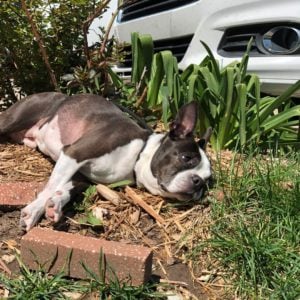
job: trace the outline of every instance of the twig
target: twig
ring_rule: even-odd
[[[83,28],[84,46],[84,52],[87,60],[87,64],[88,68],[91,68],[92,65],[89,50],[88,45],[88,41],[87,37],[89,28],[94,19],[101,15],[102,12],[105,7],[109,4],[110,0],[106,0],[102,2],[101,3],[95,10],[93,14],[89,14],[91,15],[84,21],[82,28]],[[21,0],[23,1],[25,0]]]
[[[204,283],[207,285],[217,287],[225,287],[230,288],[228,287],[233,287],[233,285],[231,284],[223,284],[211,283],[207,282],[209,283]],[[198,279],[197,282],[199,282]]]
[[[142,94],[138,99],[135,105],[136,109],[137,108],[141,105],[145,98],[147,94],[147,86],[146,86],[143,91]]]
[[[74,224],[77,225],[81,225],[81,223],[72,218],[71,218],[67,216],[66,215],[66,219],[70,221]]]
[[[176,220],[178,221],[183,219],[193,211],[197,209],[196,205],[195,207],[192,208],[178,216],[176,216],[172,218],[169,220],[167,221],[171,222]]]
[[[163,265],[162,264],[160,259],[157,259],[157,263],[158,263],[161,269],[165,276],[167,276],[167,273]],[[162,280],[161,278],[160,281]]]
[[[139,205],[141,207],[158,222],[162,224],[166,223],[165,222],[165,220],[149,205],[138,195],[128,186],[126,186],[125,191],[125,192],[130,199],[132,200],[135,205]]]
[[[178,220],[174,220],[174,222],[178,228],[181,232],[184,232],[185,230],[182,226]]]
[[[160,247],[165,245],[168,244],[175,244],[178,242],[175,240],[171,240],[173,241],[168,241],[163,243],[157,244],[156,243],[156,247]]]
[[[176,285],[180,285],[186,287],[189,285],[185,282],[181,281],[176,281],[164,279],[160,279],[160,283],[164,283]]]
[[[22,9],[23,9],[26,15],[30,25],[32,29],[33,34],[37,42],[44,62],[50,77],[50,79],[56,91],[60,91],[59,85],[58,85],[55,74],[52,68],[51,67],[46,49],[46,47],[43,40],[33,19],[33,17],[28,8],[26,4],[25,0],[21,0],[22,5]]]
[[[7,273],[9,274],[7,275],[11,275],[12,272],[11,271],[6,265],[3,261],[4,260],[0,259],[0,268]]]
[[[127,216],[125,214],[116,224],[107,231],[105,232],[104,237],[106,239],[107,239],[110,233],[114,231],[115,231],[115,229],[119,227],[122,222],[123,224],[123,222]]]
[[[16,172],[24,174],[33,176],[42,177],[43,175],[44,174],[40,174],[29,171],[17,169],[18,168],[14,168],[14,172],[15,170]]]
[[[105,33],[100,50],[100,55],[103,56],[103,55],[107,41],[108,41],[109,35],[115,19],[119,11],[119,7],[112,15],[109,23],[105,31]]]
[[[165,202],[163,199],[159,204],[157,209],[157,213],[160,213],[160,211],[162,207]]]

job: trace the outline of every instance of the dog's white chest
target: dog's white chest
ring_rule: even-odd
[[[136,139],[123,146],[117,148],[111,152],[104,155],[100,157],[87,160],[84,165],[80,170],[81,174],[82,173],[94,182],[109,183],[117,182],[123,180],[133,180],[133,170],[138,156],[145,142],[141,139]]]

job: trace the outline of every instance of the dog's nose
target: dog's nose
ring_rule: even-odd
[[[192,181],[194,185],[195,188],[198,189],[203,186],[204,186],[205,183],[203,179],[199,176],[194,174],[193,176],[192,174]]]

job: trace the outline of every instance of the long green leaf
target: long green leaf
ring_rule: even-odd
[[[245,84],[238,84],[236,88],[237,88],[237,96],[239,100],[239,133],[240,143],[242,147],[244,147],[246,143],[246,110],[247,92],[247,88]]]
[[[213,72],[219,82],[220,78],[220,70],[219,65],[210,49],[206,43],[202,41],[200,41],[206,50],[210,59],[210,63],[211,62],[213,66],[214,72]]]
[[[173,91],[173,100],[174,100],[171,106],[171,109],[173,117],[175,117],[177,112],[178,112],[179,108],[179,103],[181,103],[181,86],[180,75],[176,73],[175,72],[173,80],[174,84]]]
[[[198,73],[196,72],[200,69],[199,68],[198,66],[194,64],[190,64],[181,74],[181,79],[183,82],[187,82],[189,78],[192,75],[190,74]]]
[[[176,66],[174,65],[177,64],[177,60],[176,63],[175,63],[174,58],[171,51],[162,51],[161,54],[163,64],[164,68],[164,72],[166,77],[166,81],[168,89],[168,96],[171,97],[173,93],[173,88],[174,82],[173,84],[174,74],[175,69],[176,71]]]
[[[148,82],[150,72],[153,55],[153,41],[151,35],[146,34],[144,35],[140,35],[134,31],[131,35],[132,57],[132,83],[139,83],[142,78],[143,72],[144,74],[144,81]],[[146,72],[144,73],[144,69]]]
[[[123,86],[123,81],[111,68],[107,68],[108,73],[111,79],[113,84],[117,89],[121,89]]]
[[[150,108],[156,107],[160,87],[162,83],[162,81],[164,77],[164,69],[162,60],[161,53],[158,53],[154,55],[151,71],[151,75],[150,80],[148,86],[147,101],[149,105]]]
[[[243,81],[246,75],[248,65],[249,55],[252,45],[253,41],[253,37],[251,37],[248,43],[246,51],[243,56],[240,64],[241,74],[241,78]]]
[[[270,105],[263,110],[261,112],[259,115],[261,122],[265,122],[264,121],[268,116],[274,112],[274,110],[281,106],[284,102],[288,101],[293,94],[298,90],[300,89],[300,80],[298,80],[298,81],[288,88],[284,93],[277,97],[276,98]]]
[[[199,76],[195,75],[191,75],[189,78],[188,85],[188,94],[187,98],[189,103],[190,101],[194,100],[195,89],[197,84],[196,83],[198,79],[199,81]]]
[[[168,120],[169,116],[170,106],[169,99],[165,96],[163,96],[162,99],[162,116],[165,128],[167,128]]]
[[[261,124],[262,128],[263,126],[264,132],[267,132],[280,126],[284,125],[284,123],[294,117],[300,117],[300,105],[297,105],[277,114],[277,115],[272,116],[263,123]]]
[[[215,93],[218,93],[219,89],[219,83],[216,77],[209,71],[208,67],[201,67],[199,70],[199,74],[200,72],[206,82],[207,86]]]
[[[231,121],[230,120],[232,117],[232,107],[233,109],[232,102],[233,97],[234,81],[234,68],[230,67],[226,69],[227,87],[226,92],[227,90],[226,97],[224,111],[224,116],[222,116],[222,119],[220,123],[220,126],[218,135],[219,145],[221,149],[223,148],[225,144],[228,139],[228,135],[231,133],[228,130]]]
[[[140,48],[138,38],[139,36],[137,32],[133,32],[131,35],[131,41],[132,59],[132,70],[131,79],[133,83],[137,83],[139,81],[140,77],[140,73],[139,71],[141,67],[138,65],[143,63],[139,57],[141,56],[140,53]]]

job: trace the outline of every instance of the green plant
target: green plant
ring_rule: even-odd
[[[89,209],[92,205],[94,201],[94,197],[95,197],[97,193],[96,186],[94,185],[90,185],[83,193],[83,200],[78,203],[74,203],[74,209],[79,212],[88,212]]]
[[[145,58],[146,55],[152,56],[151,45],[148,35],[145,40],[147,51],[142,51],[144,39],[133,34],[134,40],[132,52],[134,57],[132,82],[137,85],[141,80],[147,83],[148,92],[145,105],[150,109],[161,112],[162,119],[166,125],[168,119],[174,116],[181,105],[192,100],[199,101],[199,112],[201,121],[198,127],[198,133],[203,134],[206,126],[214,129],[211,139],[213,149],[235,148],[238,143],[240,150],[253,144],[267,148],[270,144],[300,146],[300,138],[298,125],[300,116],[300,105],[293,105],[291,98],[294,92],[300,88],[300,80],[287,89],[281,96],[275,97],[268,96],[261,97],[259,78],[254,74],[247,74],[247,68],[250,48],[252,41],[249,42],[248,48],[241,61],[232,63],[221,70],[217,61],[206,44],[202,42],[209,55],[198,65],[192,64],[180,73],[178,68],[176,59],[170,51],[164,51],[154,54],[153,58]],[[148,69],[152,60],[150,77],[139,78],[145,60],[149,65],[144,64],[144,68]],[[139,60],[139,56],[144,58]]]
[[[300,206],[300,185],[299,176],[300,158],[299,153],[276,157],[270,155],[250,157],[239,161],[235,160],[230,170],[218,169],[216,173],[218,178],[218,188],[223,190],[226,198],[222,201],[211,200],[212,221],[209,227],[212,236],[205,241],[199,241],[197,245],[190,253],[190,258],[196,261],[198,256],[204,251],[209,252],[212,258],[219,262],[218,268],[225,272],[224,277],[228,279],[241,298],[250,299],[297,299],[300,295],[300,224],[299,220]]]
[[[93,212],[91,211],[88,212],[84,212],[86,213],[81,217],[79,218],[77,222],[81,225],[90,227],[95,228],[102,227],[103,225],[103,221],[94,216]]]

